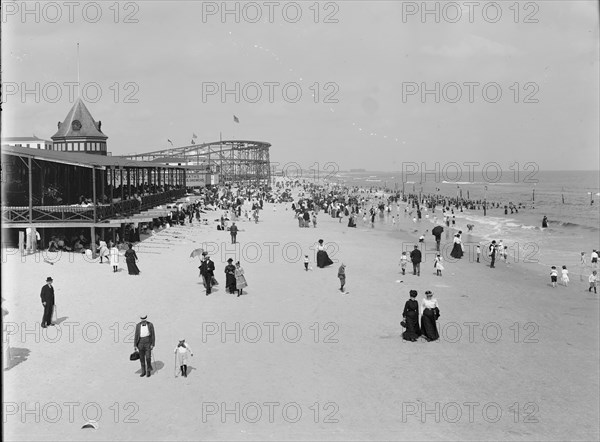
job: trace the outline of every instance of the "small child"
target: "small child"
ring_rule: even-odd
[[[588,290],[590,293],[593,288],[595,294],[596,292],[597,294],[597,287],[596,289],[598,278],[597,271],[595,270],[594,269],[591,275],[590,273],[589,280],[589,288]]]
[[[504,246],[502,253],[503,259],[506,264],[508,264],[507,257],[508,259],[508,246]]]
[[[340,281],[341,286],[340,289],[341,292],[344,293],[344,288],[346,280],[345,271],[345,267],[346,267],[344,263],[342,263],[338,271],[338,275],[337,275]]]
[[[551,272],[550,272],[552,287],[554,287],[554,289],[557,285],[557,279],[558,273],[556,269],[556,266],[552,266],[551,268]]]
[[[568,272],[566,265],[563,265],[562,268],[561,272],[562,274],[561,279],[564,286],[568,286],[569,279]]]
[[[181,339],[178,344],[174,351],[176,355],[176,359],[178,364],[179,364],[181,373],[183,377],[187,377],[187,363],[189,359],[189,355],[193,356],[192,351],[188,344],[185,343],[185,339]]]
[[[442,272],[444,269],[443,265],[442,264],[442,258],[440,254],[438,253],[434,261],[434,267],[436,270],[436,275],[438,276],[442,276]]]
[[[476,248],[477,261],[475,262],[479,263],[480,261],[481,252],[481,248],[480,245],[477,245]]]
[[[309,259],[308,255],[305,255],[304,259],[304,263],[305,271],[308,271],[309,269]]]
[[[404,251],[401,256],[400,261],[401,268],[403,276],[404,274],[405,276],[405,272],[407,265],[408,260],[407,253],[408,252]]]

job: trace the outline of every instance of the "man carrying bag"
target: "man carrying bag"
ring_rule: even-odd
[[[139,355],[142,372],[140,378],[145,376],[150,377],[152,369],[151,360],[151,356],[155,343],[155,333],[153,324],[147,321],[147,315],[140,316],[141,322],[136,325],[134,342],[134,346]]]

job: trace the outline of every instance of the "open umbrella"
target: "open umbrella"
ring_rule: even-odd
[[[202,248],[198,248],[198,249],[193,250],[190,255],[190,258],[193,258],[197,256],[201,256],[204,251]]]
[[[436,237],[441,237],[442,233],[443,233],[444,229],[443,227],[438,225],[439,226],[435,226],[432,230],[432,234]]]

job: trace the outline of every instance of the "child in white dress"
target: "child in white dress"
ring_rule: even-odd
[[[568,286],[569,279],[568,272],[566,265],[563,265],[562,268],[561,272],[562,274],[561,279],[564,286]]]
[[[442,272],[444,269],[444,268],[442,264],[442,258],[440,254],[437,254],[437,255],[434,261],[434,267],[436,270],[436,275],[438,276],[442,276]]]
[[[181,339],[178,344],[174,351],[176,355],[176,360],[180,367],[181,372],[182,376],[187,377],[187,364],[189,359],[189,355],[193,356],[192,350],[189,346],[185,341],[185,339]]]

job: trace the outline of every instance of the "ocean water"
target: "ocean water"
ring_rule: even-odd
[[[488,202],[499,203],[501,207],[490,209],[484,217],[483,210],[471,210],[455,211],[457,229],[463,230],[463,239],[469,242],[485,244],[493,240],[501,240],[508,246],[511,259],[515,261],[545,265],[567,266],[572,274],[577,274],[582,250],[586,253],[588,265],[592,249],[600,250],[600,175],[598,171],[548,171],[509,173],[494,176],[493,169],[486,179],[474,172],[472,182],[432,174],[421,177],[415,174],[409,175],[403,180],[401,172],[383,172],[339,173],[337,177],[345,186],[358,186],[364,188],[384,188],[401,191],[408,193],[432,194],[454,198],[462,195],[463,199],[482,200],[486,197]],[[516,205],[520,204],[525,207],[520,209],[518,213],[504,215],[504,206],[512,202]],[[433,215],[438,216],[438,223],[442,223],[441,206],[427,220],[424,213],[421,223],[433,223]],[[548,216],[549,228],[541,229],[543,215]],[[466,224],[473,224],[475,227],[471,235],[467,235]],[[424,231],[428,227],[418,227]]]

